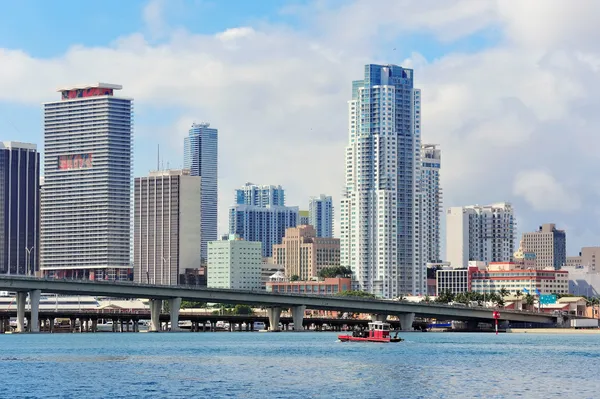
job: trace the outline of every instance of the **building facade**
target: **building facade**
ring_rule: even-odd
[[[303,225],[309,225],[311,224],[310,221],[309,211],[304,210],[300,210],[299,213],[299,219],[298,226]]]
[[[99,83],[95,85],[60,88],[61,100],[44,104],[44,186],[42,199],[40,264],[43,274],[50,277],[92,279],[97,280],[130,279],[132,275],[130,255],[131,233],[132,151],[133,142],[132,99],[114,96],[114,91],[122,89],[120,85]]]
[[[438,296],[445,292],[450,292],[454,294],[470,291],[469,269],[465,267],[466,268],[459,268],[455,269],[451,268],[436,270],[436,295]]]
[[[258,185],[251,183],[246,183],[242,188],[236,189],[236,204],[241,205],[249,205],[261,207],[266,207],[270,205],[275,206],[285,206],[285,193],[283,188],[279,184],[278,186],[272,185]]]
[[[352,286],[351,278],[326,278],[321,281],[297,281],[293,282],[287,281],[270,281],[266,283],[266,288],[267,292],[291,294],[318,295],[335,295],[342,292],[351,290]]]
[[[189,135],[184,140],[184,168],[189,170],[191,176],[201,176],[201,191],[202,195],[200,207],[202,216],[201,255],[202,261],[205,262],[207,257],[207,242],[217,240],[218,236],[217,232],[218,226],[218,130],[210,127],[210,123],[194,123],[189,130]]]
[[[393,298],[403,294],[421,295],[426,293],[426,274],[424,257],[421,253],[418,186],[421,166],[421,93],[413,85],[413,71],[396,65],[366,65],[364,79],[352,82],[352,98],[348,104],[349,126],[345,165],[346,179],[340,209],[341,264],[352,269],[357,283],[357,288],[385,298]]]
[[[39,262],[38,255],[40,246],[39,242],[40,232],[40,155],[35,144],[31,144],[15,142],[0,142],[0,274],[19,275],[35,275],[39,269]]]
[[[536,257],[536,265],[538,269],[543,269],[552,268],[558,270],[566,263],[566,234],[564,230],[557,230],[555,224],[544,224],[535,232],[524,233],[522,241],[523,251],[535,253]]]
[[[441,227],[442,205],[442,190],[440,182],[441,156],[441,151],[436,144],[423,144],[421,147],[421,167],[420,190],[420,219],[422,226],[420,229],[422,237],[420,241],[422,245],[421,251],[425,262],[441,262]]]
[[[315,228],[317,237],[333,237],[333,204],[332,197],[322,194],[318,197],[311,197],[309,201],[309,224]]]
[[[207,287],[212,288],[219,288],[249,290],[259,290],[264,289],[261,277],[263,267],[260,242],[246,241],[235,235],[224,236],[221,241],[212,241],[208,243]]]
[[[470,274],[470,282],[471,290],[480,293],[498,293],[503,287],[511,294],[518,292],[524,293],[524,288],[534,295],[538,289],[541,294],[569,294],[569,276],[567,271],[557,270],[536,270],[518,269],[515,263],[511,262],[495,262],[490,263],[487,270],[476,270]]]
[[[318,275],[323,268],[333,266],[340,266],[340,240],[336,238],[324,237],[317,237],[316,230],[312,225],[303,225],[287,229],[281,244],[273,245],[273,263],[283,265],[286,276],[297,276],[302,280],[307,280]]]
[[[201,198],[201,176],[190,176],[188,170],[168,170],[164,171],[151,172],[149,176],[136,178],[134,186],[134,281],[140,283],[171,285],[187,283],[186,270],[192,269],[199,270],[201,266],[201,251],[200,247],[201,231],[201,210],[199,205]]]
[[[469,261],[504,262],[512,260],[515,249],[516,222],[514,216],[512,206],[508,203],[499,203],[491,205],[481,206],[477,205],[461,207],[452,207],[447,210],[446,237],[446,259],[454,267],[465,267]]]
[[[229,221],[229,233],[238,235],[247,241],[262,242],[262,257],[271,257],[272,253],[273,245],[281,243],[287,228],[292,227],[296,227],[299,217],[299,212],[298,207],[276,206],[267,205],[266,207],[262,207],[251,205],[237,205],[230,208]]]

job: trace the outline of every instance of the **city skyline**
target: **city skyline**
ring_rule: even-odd
[[[181,167],[183,137],[192,121],[209,120],[220,129],[219,235],[227,231],[227,209],[232,190],[245,181],[276,182],[286,187],[289,204],[303,204],[307,195],[322,192],[333,195],[334,205],[339,204],[340,164],[346,139],[345,102],[350,96],[347,82],[359,74],[364,63],[393,63],[418,70],[416,86],[423,88],[424,130],[428,142],[438,143],[444,154],[444,207],[510,201],[517,211],[519,235],[551,220],[569,233],[567,254],[574,254],[582,247],[599,244],[600,227],[588,221],[597,217],[595,186],[586,183],[598,160],[587,150],[593,147],[596,116],[586,110],[595,108],[595,87],[600,83],[593,71],[598,50],[579,27],[597,28],[587,17],[599,9],[596,3],[580,1],[577,8],[555,3],[542,9],[538,2],[529,4],[528,12],[545,13],[544,23],[532,26],[521,19],[525,5],[510,7],[484,1],[467,16],[453,1],[437,7],[448,18],[425,18],[425,8],[409,6],[382,16],[369,9],[357,13],[365,3],[349,2],[345,7],[329,4],[320,9],[310,2],[283,9],[266,2],[250,10],[240,1],[233,12],[220,5],[207,6],[184,4],[167,9],[164,2],[154,1],[125,6],[110,0],[94,16],[112,23],[73,39],[72,29],[58,33],[51,44],[39,39],[44,29],[70,22],[75,30],[82,21],[75,16],[82,10],[59,4],[54,11],[40,1],[36,4],[45,11],[45,22],[38,14],[28,15],[35,29],[24,29],[24,12],[11,4],[0,18],[0,60],[18,72],[0,77],[0,126],[4,139],[35,143],[41,148],[42,124],[39,104],[52,99],[54,87],[102,80],[122,83],[136,102],[135,176],[143,176],[155,166],[155,146],[160,143],[162,156],[175,168]],[[369,19],[382,28],[402,20],[403,31],[393,29],[388,40],[381,41],[371,34],[359,34],[350,41],[340,37],[335,28],[348,15]],[[548,163],[548,154],[560,155],[566,152],[583,154],[576,163]],[[309,27],[302,16],[307,12],[330,22]],[[283,63],[293,55],[303,60],[291,66]],[[159,74],[147,73],[149,64],[161,69]],[[262,62],[267,51],[273,59],[268,63]],[[308,165],[304,160],[308,153],[315,161]],[[319,178],[296,178],[310,174]]]

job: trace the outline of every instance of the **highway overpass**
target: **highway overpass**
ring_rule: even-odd
[[[488,308],[451,306],[434,303],[417,303],[350,297],[284,294],[269,293],[262,291],[249,291],[171,286],[138,284],[126,282],[108,282],[76,280],[43,279],[28,277],[2,275],[0,279],[0,291],[17,292],[17,329],[22,332],[26,299],[29,292],[32,308],[32,319],[37,319],[40,292],[70,295],[88,295],[124,298],[150,298],[151,330],[157,330],[163,300],[169,300],[172,325],[177,325],[181,300],[234,304],[246,304],[268,308],[271,328],[278,328],[281,308],[290,308],[294,319],[294,326],[302,326],[304,309],[329,310],[358,313],[369,313],[380,319],[391,314],[398,317],[403,328],[411,328],[415,316],[445,320],[479,321],[488,322],[493,321],[492,310]],[[501,319],[513,322],[544,323],[555,323],[557,317],[549,314],[501,310]]]

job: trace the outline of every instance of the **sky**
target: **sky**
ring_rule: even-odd
[[[96,82],[123,84],[122,96],[135,98],[134,175],[143,176],[156,168],[157,145],[165,167],[180,168],[183,162],[183,139],[192,123],[204,121],[219,129],[219,233],[227,231],[227,210],[234,200],[234,189],[246,183],[283,185],[288,203],[307,210],[309,196],[332,194],[337,209],[344,182],[344,156],[348,130],[347,102],[351,96],[351,81],[361,79],[367,63],[395,64],[415,69],[416,86],[422,89],[422,140],[441,145],[444,207],[510,201],[515,208],[519,233],[536,230],[542,223],[555,223],[567,232],[568,255],[575,255],[582,246],[600,245],[600,111],[600,23],[600,2],[593,0],[377,0],[210,1],[206,0],[105,0],[48,2],[44,0],[4,1],[0,21],[0,140],[34,142],[43,150],[42,102],[58,100],[57,87]]]

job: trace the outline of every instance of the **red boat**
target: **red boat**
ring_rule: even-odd
[[[378,321],[374,322],[368,323],[368,330],[364,331],[353,331],[352,335],[339,335],[338,339],[343,342],[353,341],[360,342],[378,342],[382,343],[395,342],[400,342],[404,340],[396,335],[393,337],[390,336],[390,327],[389,323]]]

